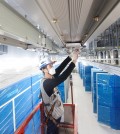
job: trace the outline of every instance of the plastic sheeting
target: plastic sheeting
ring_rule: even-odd
[[[17,129],[30,113],[37,104],[41,101],[38,97],[40,93],[40,80],[42,76],[43,75],[37,75],[30,77],[28,77],[17,82],[9,86],[2,89],[0,89],[0,126],[0,134],[12,134]],[[33,130],[30,131],[36,133],[38,131],[40,124],[40,111],[38,111],[35,115],[33,119],[31,121],[28,126],[30,128]],[[26,134],[30,134],[29,130],[26,127]]]

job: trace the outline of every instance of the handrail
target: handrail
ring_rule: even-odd
[[[14,134],[25,134],[25,129],[28,124],[38,110],[40,109],[41,111],[42,112],[42,103],[41,101],[30,114],[20,126],[15,132]],[[74,117],[73,120],[73,124],[70,124],[66,123],[68,124],[64,123],[60,123],[60,127],[70,128],[74,128]],[[43,113],[42,113],[41,114],[41,126],[40,124],[41,128],[41,134],[44,134],[44,129],[43,116],[42,118]],[[75,108],[75,104],[70,104],[66,103],[68,104],[64,104],[64,106],[72,106],[72,110],[76,109]],[[71,111],[74,112],[72,114],[75,112]]]
[[[40,102],[34,109],[30,114],[20,126],[15,132],[14,134],[24,134],[24,131],[26,127],[29,122],[33,117],[37,111],[41,108],[42,104],[42,102]]]

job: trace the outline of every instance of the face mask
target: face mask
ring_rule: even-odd
[[[53,67],[49,70],[49,74],[54,75],[56,72],[54,67]]]

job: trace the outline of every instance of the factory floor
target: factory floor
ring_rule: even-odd
[[[97,120],[97,115],[93,113],[92,96],[92,94],[87,92],[85,92],[83,85],[83,81],[79,76],[79,74],[75,73],[72,74],[73,84],[73,92],[74,102],[76,105],[78,113],[77,118],[78,116],[78,134],[120,134],[120,130],[115,130],[109,127],[99,123]],[[68,102],[70,103],[71,102],[71,98],[70,89],[69,91],[69,97],[67,101]]]

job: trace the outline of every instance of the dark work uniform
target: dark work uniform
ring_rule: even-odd
[[[59,67],[56,68],[56,74],[52,75],[55,77],[51,79],[46,79],[43,83],[43,85],[44,89],[49,97],[54,93],[54,90],[53,89],[61,83],[67,79],[67,78],[71,73],[75,66],[76,65],[72,62],[70,63],[66,69],[65,68],[67,65],[71,60],[72,59],[68,56],[59,66]],[[50,120],[48,122],[47,128],[48,126],[47,130],[47,134],[58,134],[58,129],[54,123]],[[60,122],[60,119],[58,119],[57,122]],[[62,70],[65,69],[64,71]]]
[[[55,77],[51,79],[46,79],[43,84],[43,86],[46,92],[49,97],[53,94],[53,89],[61,83],[67,79],[67,78],[71,73],[75,66],[75,65],[72,61],[70,64],[62,74],[60,74],[66,66],[71,60],[72,59],[68,56],[59,66],[60,67],[56,68],[56,74],[52,75]]]

